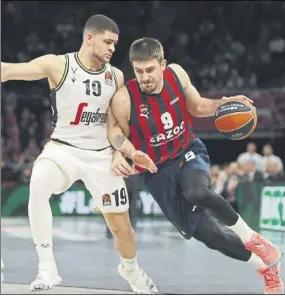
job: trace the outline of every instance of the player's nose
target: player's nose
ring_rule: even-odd
[[[111,44],[109,49],[111,53],[114,53],[115,51],[115,45],[113,44]]]
[[[148,77],[147,73],[143,73],[142,76],[142,82],[144,83],[148,81],[149,77]]]

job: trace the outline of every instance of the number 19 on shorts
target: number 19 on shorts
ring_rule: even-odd
[[[112,195],[113,195],[115,199],[115,203],[116,207],[120,206],[121,205],[125,205],[127,202],[127,196],[126,189],[124,188],[119,189],[121,190],[117,190],[112,193]]]

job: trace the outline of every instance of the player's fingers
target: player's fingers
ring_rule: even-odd
[[[150,168],[152,173],[157,173],[157,168],[152,166]]]
[[[122,176],[121,172],[115,167],[113,167],[111,171],[112,171],[112,172],[115,176],[120,177]]]
[[[151,168],[147,168],[148,171],[153,174],[154,173],[156,172]]]
[[[129,176],[130,175],[122,174],[123,179],[124,178],[128,178]]]
[[[245,99],[250,102],[252,105],[254,102],[254,101],[248,98]]]
[[[252,104],[253,104],[253,100],[252,100],[247,97],[243,95],[239,95],[236,97],[242,100],[245,100],[251,103]]]
[[[118,177],[119,176],[120,177],[127,178],[130,176],[127,174],[125,174],[118,169],[117,169],[119,173]]]
[[[222,99],[226,101],[233,100],[245,100],[251,103],[252,104],[253,104],[253,100],[252,100],[247,97],[243,95],[235,95],[237,96],[227,97],[222,97]]]
[[[147,155],[144,156],[145,161],[147,164],[147,168],[151,173],[155,173],[157,172],[157,168],[153,161],[152,162],[151,158]]]
[[[156,173],[158,169],[157,168],[155,164],[154,164],[152,160],[149,165],[149,167],[154,171],[152,172]]]
[[[118,166],[118,168],[122,174],[127,175],[127,176],[130,175],[130,174],[126,168],[121,164]]]
[[[156,173],[157,171],[157,167],[155,165],[149,164],[146,168],[152,173]]]
[[[128,175],[132,175],[136,173],[134,169],[126,162],[122,164],[122,165],[128,173]]]

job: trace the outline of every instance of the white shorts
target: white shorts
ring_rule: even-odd
[[[113,150],[111,147],[101,151],[95,151],[85,150],[62,144],[51,141],[45,145],[44,149],[35,161],[35,165],[40,159],[47,159],[51,160],[62,170],[66,177],[66,186],[59,192],[54,192],[54,194],[59,194],[65,191],[77,180],[82,180],[86,187],[94,199],[94,207],[103,213],[122,212],[129,210],[129,200],[125,183],[123,178],[114,176],[111,171],[111,167],[113,154]]]

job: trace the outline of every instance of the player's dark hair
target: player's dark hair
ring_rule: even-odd
[[[133,42],[130,48],[129,55],[130,62],[137,61],[145,61],[156,58],[160,63],[164,58],[164,53],[162,44],[156,39],[152,38],[144,37],[144,38],[136,40]]]
[[[113,20],[106,16],[99,14],[98,14],[90,17],[86,22],[84,28],[84,33],[86,32],[99,33],[103,33],[106,31],[113,32],[111,33],[119,34],[119,30],[118,26]]]

